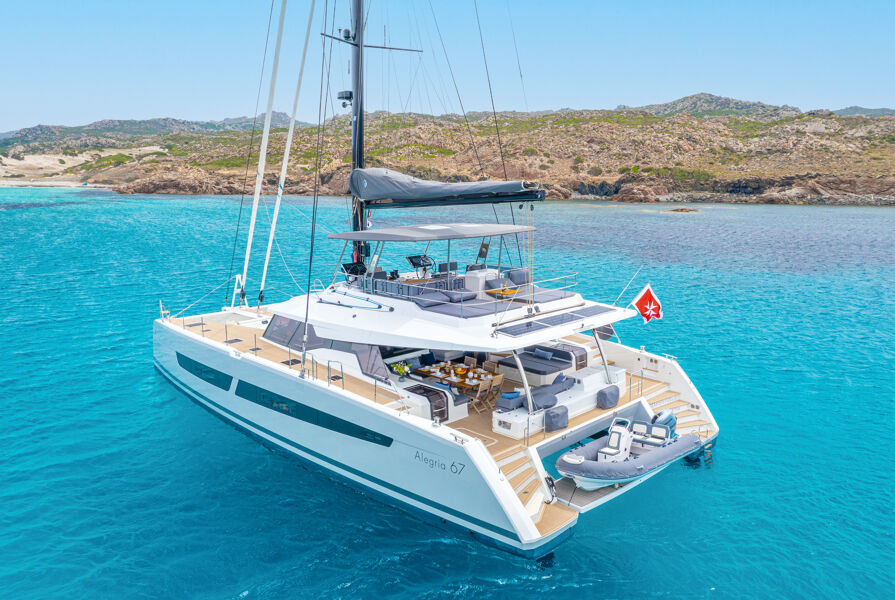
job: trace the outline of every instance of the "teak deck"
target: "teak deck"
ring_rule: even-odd
[[[237,351],[264,359],[276,364],[299,371],[302,365],[300,353],[284,350],[261,338],[263,330],[244,326],[234,323],[205,320],[201,318],[171,319],[170,322],[213,341],[223,343]],[[332,370],[327,374],[327,366],[309,360],[307,373],[316,379],[346,390],[381,404],[389,404],[399,400],[398,395],[389,390],[338,370]]]

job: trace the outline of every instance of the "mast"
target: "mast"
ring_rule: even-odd
[[[279,61],[287,3],[287,0],[282,0],[278,26],[275,50],[271,73],[268,101],[259,153],[259,159],[257,169],[252,208],[242,275],[240,282],[240,301],[244,303],[246,296],[245,287],[257,215],[265,168],[267,150]]]
[[[363,39],[364,31],[364,0],[352,0],[351,5],[352,22],[351,41],[353,46],[352,59],[352,170],[365,168],[364,153],[364,119],[363,78],[364,70],[363,59],[364,43]],[[353,197],[351,223],[353,232],[366,229],[365,203],[357,197]],[[358,262],[364,262],[366,251],[366,246],[365,242],[354,241],[353,246],[353,261]]]

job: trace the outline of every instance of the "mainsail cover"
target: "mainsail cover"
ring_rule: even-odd
[[[537,183],[522,181],[487,181],[448,183],[423,180],[388,169],[380,168],[354,169],[349,178],[349,186],[352,194],[363,201],[368,208],[378,208],[485,203],[544,200],[544,192]]]

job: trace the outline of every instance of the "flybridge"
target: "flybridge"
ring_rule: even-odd
[[[418,207],[541,201],[545,199],[545,192],[538,183],[525,181],[487,181],[448,183],[423,180],[385,168],[357,168],[352,172],[349,181],[350,192],[369,209]]]

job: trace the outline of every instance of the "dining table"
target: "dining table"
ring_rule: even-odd
[[[462,364],[445,362],[433,365],[416,368],[413,372],[418,375],[425,377],[430,377],[438,381],[463,390],[470,390],[475,389],[484,381],[492,378],[496,374],[481,368],[470,368]],[[461,369],[459,373],[455,370]]]

